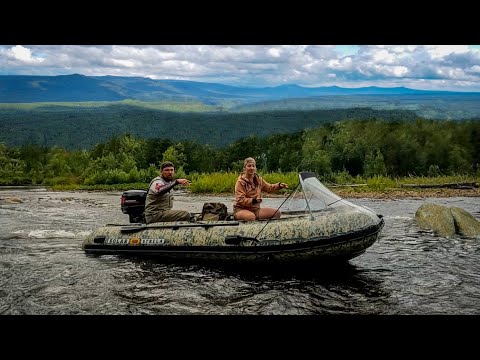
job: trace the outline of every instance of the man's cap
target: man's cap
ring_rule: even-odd
[[[161,166],[161,170],[162,170],[167,167],[174,167],[173,163],[169,161],[166,161],[162,163]]]

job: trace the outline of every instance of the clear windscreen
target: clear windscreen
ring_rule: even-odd
[[[310,172],[301,172],[299,175],[299,185],[291,195],[291,199],[285,202],[285,206],[282,206],[282,213],[289,214],[309,214],[313,217],[315,213],[327,211],[358,211],[367,214],[376,222],[380,220],[376,213],[370,209],[366,207],[354,204],[340,197],[331,191],[319,181],[315,174]]]

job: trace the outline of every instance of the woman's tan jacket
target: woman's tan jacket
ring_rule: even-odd
[[[275,184],[271,184],[267,182],[261,177],[256,174],[254,176],[253,181],[251,181],[244,176],[242,173],[237,179],[235,186],[235,197],[234,212],[245,209],[250,211],[255,212],[260,208],[260,203],[252,203],[254,198],[260,199],[262,196],[262,190],[269,193],[280,190],[280,183]]]

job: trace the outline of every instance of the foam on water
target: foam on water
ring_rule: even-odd
[[[82,238],[90,234],[90,231],[79,231],[77,232],[73,231],[44,229],[42,230],[35,230],[25,231],[23,230],[15,231],[12,233],[20,236],[26,234],[28,238],[49,239],[53,239],[57,238],[61,239],[76,238]]]

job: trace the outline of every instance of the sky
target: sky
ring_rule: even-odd
[[[354,88],[367,86],[390,87],[406,87],[416,89],[452,91],[480,91],[480,45],[277,45],[138,45],[0,45],[0,75],[38,75],[47,76],[77,74],[100,77],[105,75],[198,81],[236,86],[265,87],[294,84],[306,87],[335,86]]]

